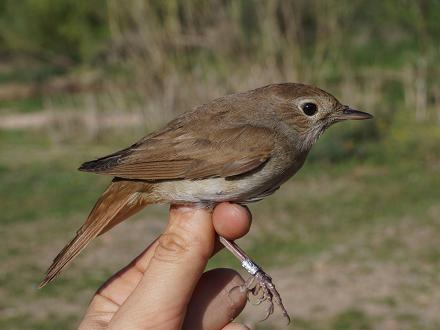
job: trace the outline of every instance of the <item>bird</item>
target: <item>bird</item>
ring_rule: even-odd
[[[251,90],[228,95],[210,101],[180,115],[162,128],[147,135],[128,147],[106,156],[82,164],[78,170],[114,177],[110,184],[97,201],[83,225],[78,229],[73,239],[60,251],[47,271],[40,287],[44,286],[56,277],[64,267],[86,247],[91,240],[104,233],[148,205],[159,203],[168,204],[191,204],[201,207],[211,208],[221,202],[232,202],[244,204],[258,201],[272,194],[302,167],[312,147],[324,131],[333,124],[347,120],[360,120],[373,118],[371,114],[356,110],[339,102],[333,95],[317,87],[300,83],[276,83]],[[240,260],[242,265],[251,275],[244,285],[251,293],[260,294],[260,301],[269,301],[266,318],[274,312],[274,300],[290,323],[290,319],[271,278],[235,243],[220,236],[220,242]]]

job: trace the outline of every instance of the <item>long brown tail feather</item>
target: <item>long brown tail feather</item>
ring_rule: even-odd
[[[141,193],[147,191],[144,183],[129,181],[113,181],[96,203],[85,222],[76,233],[75,237],[60,251],[47,271],[45,276],[39,287],[43,287],[57,276],[65,266],[85,248],[92,239],[105,232],[135,213],[144,207],[148,203],[143,197]]]

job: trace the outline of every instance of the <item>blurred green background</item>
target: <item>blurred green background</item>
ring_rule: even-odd
[[[254,216],[253,229],[241,243],[272,276],[294,318],[294,329],[440,329],[440,83],[440,0],[287,1],[279,0],[150,1],[0,0],[0,261],[0,329],[51,329],[76,327],[95,289],[104,279],[130,261],[163,228],[167,207],[152,207],[94,242],[56,282],[41,290],[35,289],[49,263],[83,221],[109,179],[75,171],[82,162],[125,147],[178,114],[212,98],[281,81],[305,82],[317,85],[337,96],[342,102],[376,115],[374,121],[337,124],[319,140],[302,171],[267,200],[251,206]],[[249,306],[240,319],[259,329],[283,329],[279,314],[260,324],[264,311]],[[240,266],[227,252],[216,256],[209,267]]]

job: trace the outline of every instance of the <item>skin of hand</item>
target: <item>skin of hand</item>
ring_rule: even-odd
[[[235,240],[245,235],[249,230],[251,222],[251,215],[248,209],[237,204],[221,203],[212,211],[189,206],[172,205],[170,209],[169,222],[163,234],[156,239],[153,243],[128,265],[107,280],[94,296],[78,329],[194,329],[213,330],[218,329],[229,330],[248,329],[245,325],[230,322],[243,310],[247,300],[246,292],[231,289],[243,284],[243,279],[236,271],[229,269],[214,269],[203,273],[209,259],[222,248],[216,237],[216,233],[230,240]]]

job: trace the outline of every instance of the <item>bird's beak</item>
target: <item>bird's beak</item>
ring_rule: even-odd
[[[356,110],[353,109],[347,106],[340,112],[339,112],[337,116],[337,120],[361,120],[370,119],[374,116],[368,113]]]

